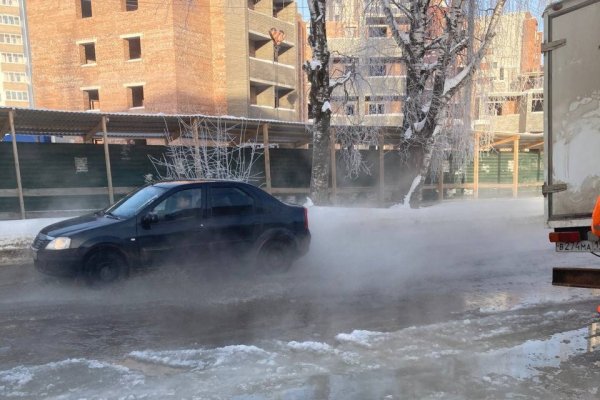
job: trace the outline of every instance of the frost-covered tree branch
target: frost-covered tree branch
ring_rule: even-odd
[[[220,119],[213,121],[195,118],[188,122],[180,119],[180,129],[181,133],[178,139],[173,141],[167,132],[166,135],[169,143],[166,153],[159,157],[148,156],[155,169],[157,178],[162,180],[185,179],[197,180],[202,179],[213,179],[249,182],[261,177],[254,173],[254,164],[262,155],[255,139],[248,139],[243,122],[234,124],[230,124]]]
[[[462,0],[408,0],[400,4],[395,0],[380,0],[379,6],[384,15],[392,37],[402,52],[406,70],[406,81],[403,108],[402,128],[404,140],[400,147],[405,159],[405,175],[400,184],[400,194],[414,206],[418,206],[421,199],[421,188],[429,169],[433,151],[436,144],[436,137],[448,127],[444,120],[448,117],[448,107],[453,98],[478,69],[494,34],[495,29],[506,0],[496,0],[490,15],[485,15],[478,20],[485,23],[484,35],[480,38],[471,37],[472,30],[467,27],[475,22],[467,20],[468,9]],[[467,48],[478,39],[479,47],[470,59],[466,59]],[[408,25],[399,25],[397,17],[398,13],[407,16]],[[462,125],[465,134],[469,135],[469,127]]]

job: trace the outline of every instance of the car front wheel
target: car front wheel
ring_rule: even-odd
[[[123,257],[111,250],[98,250],[89,257],[85,263],[83,271],[83,277],[88,285],[95,286],[103,286],[117,281],[125,276],[127,271],[127,267]]]

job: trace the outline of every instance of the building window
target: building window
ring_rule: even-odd
[[[347,116],[351,116],[355,115],[355,105],[353,104],[347,104],[345,107],[345,113]]]
[[[259,3],[262,0],[248,0],[248,8],[252,10],[256,9],[255,8],[255,5]]]
[[[22,44],[22,37],[21,35],[11,34],[0,34],[0,43],[10,44],[14,44],[18,45]]]
[[[7,6],[13,6],[18,7],[19,5],[19,1],[17,0],[1,0],[0,3],[0,5]]]
[[[97,89],[91,89],[89,90],[84,90],[84,107],[88,110],[97,110],[100,108],[99,97],[99,90]]]
[[[82,65],[95,64],[96,60],[95,43],[83,43],[85,44],[80,44],[80,61]]]
[[[385,104],[381,103],[372,103],[368,105],[369,114],[372,115],[378,115],[385,114]]]
[[[487,103],[487,108],[488,114],[492,115],[493,116],[499,116],[503,115],[503,103],[501,102],[491,102]]]
[[[128,12],[132,11],[136,11],[138,8],[138,0],[123,0],[124,2],[124,10]]]
[[[130,108],[144,107],[144,90],[143,86],[130,86],[129,88],[128,86],[129,98],[129,102]]]
[[[125,56],[127,60],[132,60],[141,59],[142,56],[141,51],[141,37],[131,37],[129,38],[125,38]]]
[[[371,60],[371,62],[369,66],[369,76],[375,76],[377,77],[382,76],[386,76],[386,68],[385,64],[379,62],[379,61],[375,60]]]
[[[28,92],[24,91],[10,91],[10,90],[5,92],[5,94],[6,100],[17,101],[29,101]]]
[[[369,27],[368,30],[368,37],[373,38],[382,38],[387,37],[387,27],[383,26],[377,26],[375,27]]]
[[[5,14],[1,14],[0,17],[0,23],[6,25],[20,25],[20,17],[18,16],[11,15]]]
[[[21,64],[25,63],[25,59],[24,54],[20,53],[1,53],[1,59],[3,63],[6,63]]]
[[[81,17],[84,18],[88,18],[92,17],[92,1],[90,0],[80,0],[81,13]]]
[[[28,82],[27,75],[23,72],[4,72],[4,77],[5,81],[12,82],[21,82],[26,83]]]
[[[543,104],[543,94],[539,93],[540,94],[536,93],[537,94],[533,94],[532,104],[531,111],[534,112],[543,112],[544,105]]]
[[[504,69],[502,66],[499,70],[499,80],[504,80]]]
[[[352,26],[353,27],[345,27],[344,29],[344,33],[346,38],[356,37],[356,27]]]

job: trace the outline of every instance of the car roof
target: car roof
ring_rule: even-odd
[[[170,180],[157,182],[152,185],[155,186],[170,189],[170,188],[195,184],[202,183],[224,183],[243,184],[242,182],[226,180],[216,180],[203,179],[199,180]]]

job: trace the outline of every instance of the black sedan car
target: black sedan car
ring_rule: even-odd
[[[109,283],[125,276],[139,268],[168,263],[197,262],[217,256],[232,255],[244,256],[248,263],[272,271],[283,271],[290,267],[293,261],[306,253],[310,243],[307,210],[302,207],[285,204],[258,188],[245,183],[222,181],[165,181],[145,186],[131,193],[110,207],[96,213],[67,220],[45,227],[37,236],[32,245],[35,265],[43,273],[59,276],[82,276],[88,283]]]

